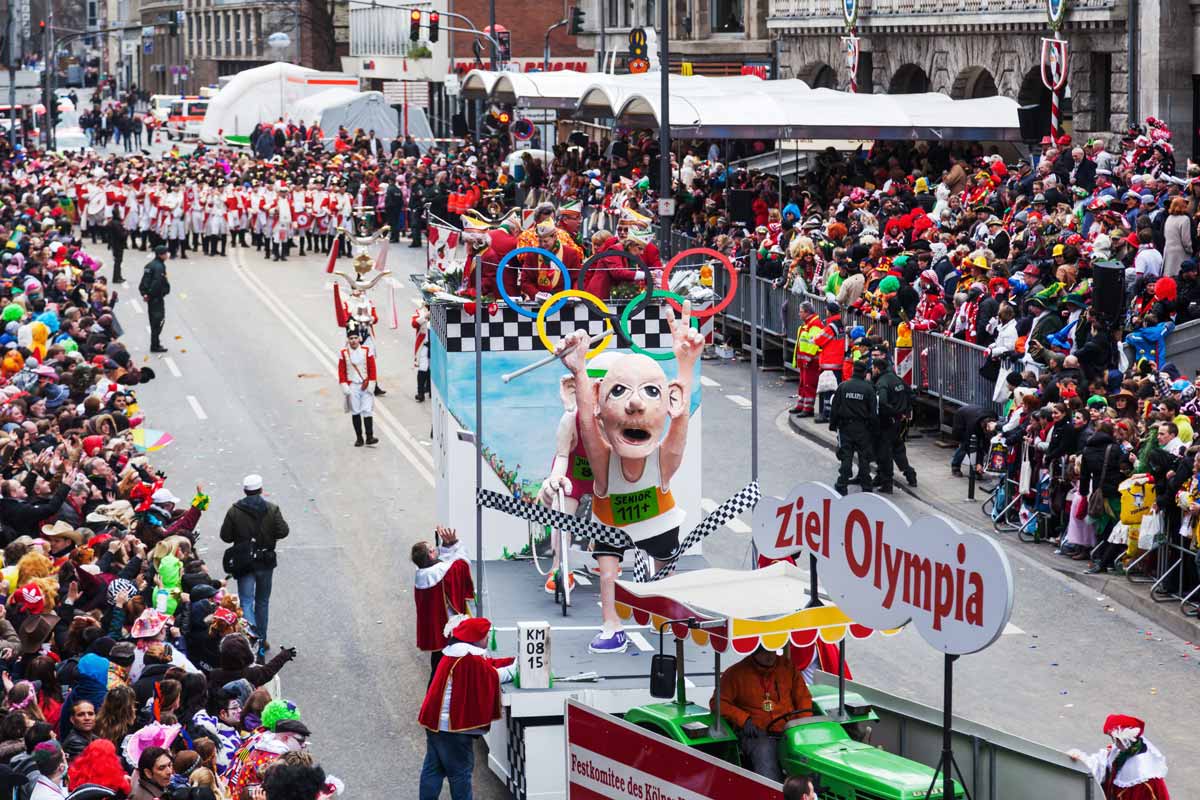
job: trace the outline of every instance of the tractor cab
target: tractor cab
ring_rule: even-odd
[[[628,722],[723,761],[743,766],[737,731],[708,708],[688,701],[682,649],[688,639],[713,648],[716,685],[713,706],[719,708],[721,659],[725,652],[740,659],[761,646],[779,649],[789,645],[796,670],[808,667],[818,635],[825,642],[839,642],[844,655],[844,637],[864,638],[873,632],[856,625],[839,609],[828,605],[798,610],[784,598],[806,596],[800,589],[807,578],[792,564],[780,563],[752,572],[709,569],[678,575],[652,584],[617,583],[617,611],[643,624],[650,622],[659,633],[661,651],[652,658],[650,695],[670,701],[634,707],[623,715]],[[933,768],[871,745],[872,725],[880,720],[873,707],[860,695],[846,689],[842,678],[837,687],[811,684],[812,709],[788,712],[773,720],[768,729],[779,737],[779,760],[784,775],[819,775],[823,800],[908,800],[943,797],[942,782]],[[663,651],[667,629],[675,635],[675,655]],[[960,783],[954,782],[954,798],[965,797]]]

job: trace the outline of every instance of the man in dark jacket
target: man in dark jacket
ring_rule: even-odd
[[[952,425],[952,437],[959,443],[951,461],[951,474],[962,477],[961,464],[971,451],[971,439],[975,437],[974,448],[976,472],[982,472],[982,467],[997,420],[995,412],[977,405],[967,405],[960,408],[955,412]]]
[[[151,353],[162,353],[168,350],[160,344],[160,335],[165,322],[165,296],[171,291],[167,276],[165,262],[169,249],[167,245],[160,244],[154,249],[155,257],[146,265],[138,290],[147,304],[151,338]]]
[[[0,482],[0,523],[17,535],[37,536],[42,522],[56,514],[64,503],[70,490],[70,485],[66,482],[61,483],[47,500],[43,502],[30,501],[26,486],[19,481],[10,479]]]
[[[833,396],[830,414],[830,430],[838,433],[838,445],[837,454],[840,464],[839,475],[834,488],[841,494],[847,495],[855,454],[858,455],[858,474],[855,480],[863,486],[864,491],[871,491],[870,465],[873,455],[872,437],[876,434],[878,426],[878,402],[875,389],[866,379],[867,364],[861,360],[854,363],[852,378],[841,383]]]
[[[871,368],[878,402],[879,434],[875,440],[876,476],[875,481],[877,491],[887,494],[893,493],[894,466],[899,466],[910,486],[917,486],[917,478],[915,470],[908,461],[904,439],[911,411],[911,389],[893,370],[890,360],[885,356],[878,359],[872,358]]]
[[[231,545],[229,551],[242,553],[242,557],[228,567],[237,582],[239,598],[247,620],[255,631],[259,641],[260,658],[270,647],[267,637],[273,572],[277,562],[275,544],[289,534],[289,527],[277,506],[262,498],[263,478],[252,473],[243,479],[244,497],[228,509],[220,533],[221,540]]]

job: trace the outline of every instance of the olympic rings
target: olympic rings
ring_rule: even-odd
[[[618,326],[618,330],[629,344],[630,349],[634,352],[645,355],[657,361],[667,361],[675,358],[674,352],[654,352],[641,347],[635,342],[628,330],[629,318],[635,310],[640,308],[649,303],[652,298],[665,298],[682,303],[687,300],[675,293],[664,290],[656,289],[652,293],[648,291],[639,296],[635,301],[628,304],[622,314]],[[693,313],[691,323],[693,328],[698,328],[699,321]]]
[[[620,258],[629,263],[631,269],[640,270],[649,278],[650,272],[642,258],[638,255],[621,250],[603,250],[594,253],[582,263],[578,276],[578,287],[586,291],[586,278],[590,267],[597,261],[610,256]]]
[[[535,253],[545,256],[553,262],[559,269],[564,281],[564,289],[571,290],[571,279],[568,269],[559,257],[549,251],[539,247],[521,247],[511,251],[504,256],[499,263],[496,277],[499,294],[506,304],[510,308],[520,315],[532,319],[536,319],[538,315],[534,312],[517,305],[508,293],[504,285],[503,274],[505,268],[514,257],[527,253]],[[564,298],[552,311],[557,312],[565,302]]]
[[[692,311],[693,319],[706,319],[724,310],[731,302],[736,293],[738,280],[737,271],[729,257],[715,250],[708,248],[698,247],[683,250],[670,259],[663,270],[662,283],[661,288],[665,290],[669,288],[669,277],[672,270],[683,257],[693,254],[700,254],[710,256],[723,264],[730,278],[730,283],[724,299],[718,304],[710,308]],[[681,308],[669,298],[668,302],[677,313],[681,313]]]
[[[558,300],[559,307],[569,298],[573,297],[585,300],[593,305],[606,315],[605,320],[609,330],[613,329],[612,318],[614,314],[601,299],[590,293],[581,290],[571,289],[565,289],[554,294],[543,303],[536,314],[536,330],[539,338],[544,347],[551,353],[556,353],[556,346],[550,341],[546,332],[545,320],[547,313],[554,310],[549,307]],[[594,348],[586,354],[586,358],[590,359],[604,350],[610,345],[612,338],[611,332]]]

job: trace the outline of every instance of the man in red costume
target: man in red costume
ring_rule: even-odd
[[[515,223],[506,223],[493,229],[465,232],[464,239],[467,244],[468,258],[464,268],[463,287],[463,294],[474,297],[475,287],[474,270],[478,255],[482,254],[483,271],[482,276],[482,292],[485,297],[498,298],[499,294],[496,277],[500,261],[510,252],[517,247],[517,238],[511,229]],[[504,273],[504,285],[510,296],[516,298],[520,291],[520,269],[516,258],[509,261]]]
[[[1067,751],[1067,755],[1073,760],[1081,762],[1090,770],[1103,789],[1106,800],[1170,800],[1165,781],[1167,766],[1165,757],[1155,746],[1143,737],[1145,722],[1127,715],[1113,714],[1106,718],[1103,730],[1112,740],[1111,744],[1094,754],[1086,754],[1076,749]]]
[[[828,316],[824,322],[821,331],[813,337],[813,342],[819,349],[817,391],[818,399],[817,422],[828,422],[829,404],[836,387],[845,357],[845,337],[843,333],[839,304],[831,301],[827,305]],[[834,388],[822,391],[820,376],[827,372],[832,373],[832,380],[826,379]]]
[[[561,271],[556,263],[538,253],[522,253],[521,291],[527,300],[543,301],[553,294],[566,288]],[[577,285],[578,274],[582,263],[581,250],[568,239],[565,243],[553,221],[545,220],[536,227],[538,247],[552,253],[560,259],[570,275],[571,285]]]
[[[419,713],[418,721],[427,731],[427,750],[419,782],[419,800],[438,800],[444,780],[449,781],[452,800],[470,800],[472,796],[471,781],[474,764],[474,740],[487,732],[492,722],[501,718],[500,683],[511,680],[515,671],[514,658],[490,658],[485,647],[492,623],[485,618],[452,618],[444,630],[450,636]]]
[[[414,578],[414,597],[416,604],[416,641],[418,649],[431,654],[431,671],[435,673],[447,640],[444,629],[451,617],[464,616],[468,613],[467,602],[475,597],[470,565],[454,529],[438,526],[435,530],[437,543],[422,540],[413,545],[411,557],[417,569]]]

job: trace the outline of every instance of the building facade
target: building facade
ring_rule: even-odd
[[[152,94],[168,94],[183,93],[187,88],[188,68],[184,43],[185,27],[180,21],[183,8],[182,0],[143,0],[139,9],[142,28],[138,59],[140,71],[138,85]]]
[[[1042,38],[1052,36],[1045,0],[858,0],[857,29],[861,50],[858,73],[858,90],[879,93],[940,92],[959,99],[1000,94],[1039,108],[1039,128],[1049,130],[1050,96],[1040,76]],[[1067,129],[1077,140],[1120,132],[1152,115],[1167,121],[1175,132],[1178,160],[1196,151],[1196,144],[1186,131],[1196,131],[1197,56],[1200,40],[1200,1],[1160,0],[1139,3],[1126,0],[1063,0],[1067,5],[1061,36],[1069,43],[1068,82],[1061,105]],[[813,86],[846,89],[850,78],[841,41],[847,30],[842,4],[823,0],[771,0],[767,27],[775,38],[781,75],[803,79]],[[1135,15],[1130,36],[1129,12],[1132,7]]]
[[[271,0],[252,2],[245,0],[184,0],[187,24],[186,50],[191,72],[190,90],[195,92],[202,86],[216,86],[219,78],[277,61],[284,61],[324,71],[336,71],[341,68],[341,58],[349,53],[349,24],[346,0]],[[273,47],[267,42],[273,34],[286,34],[287,46]]]

